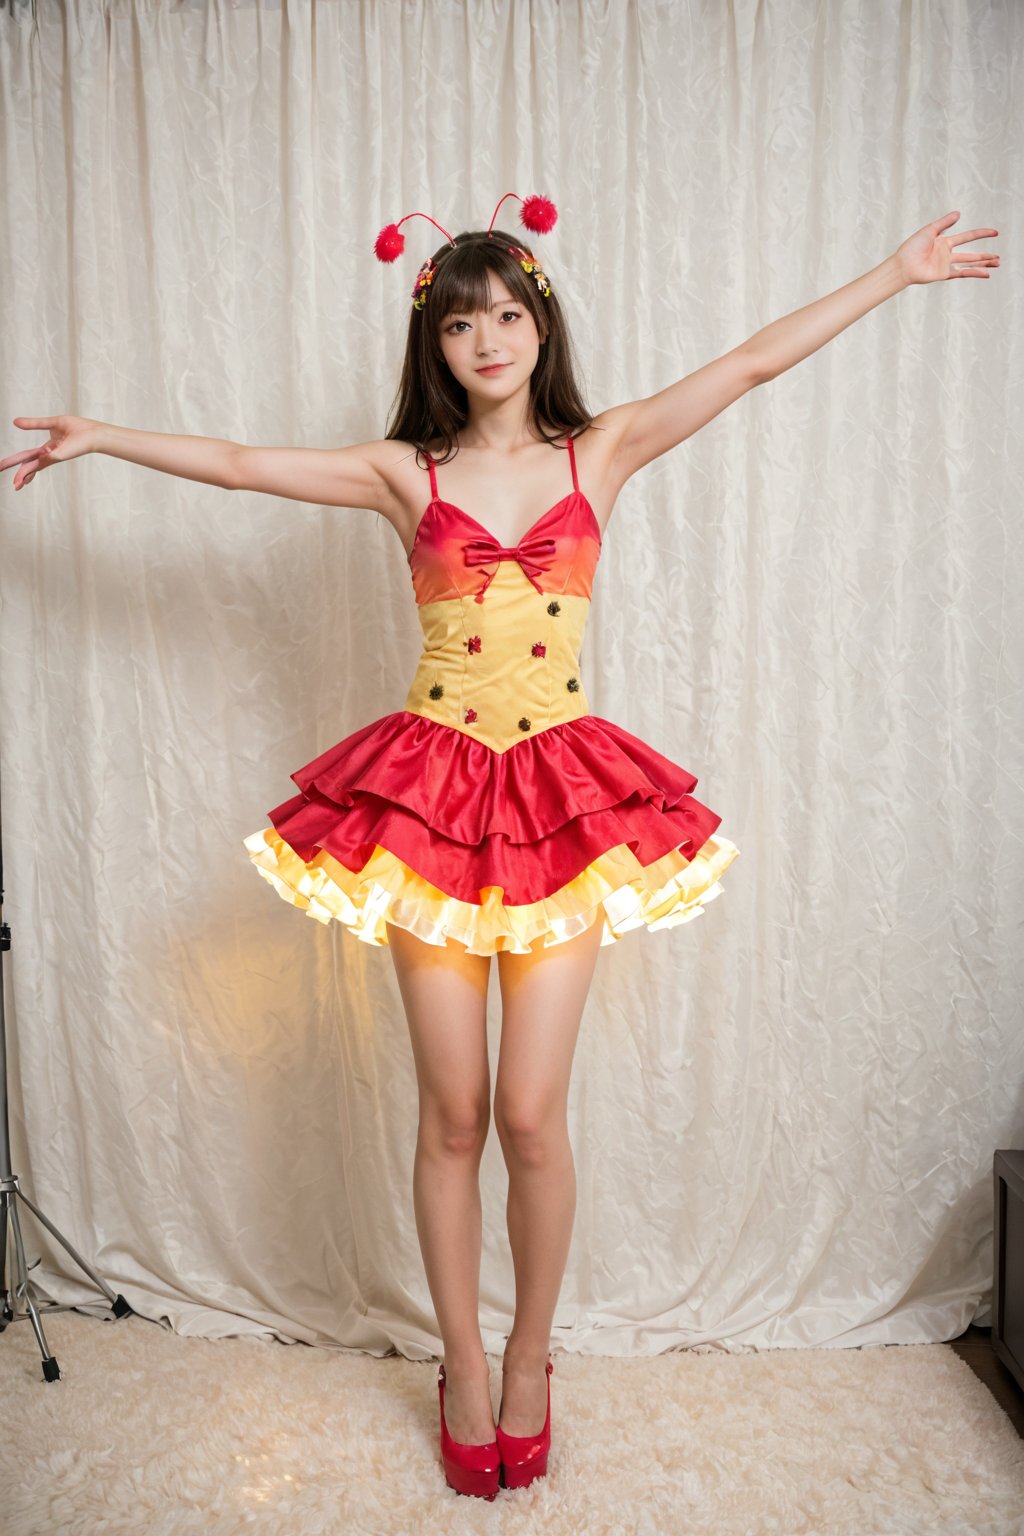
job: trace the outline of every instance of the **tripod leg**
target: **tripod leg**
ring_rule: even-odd
[[[43,1332],[41,1319],[32,1296],[19,1220],[17,1211],[16,1200],[12,1199],[10,1205],[10,1217],[15,1240],[17,1254],[18,1292],[23,1291],[41,1353],[44,1378],[51,1381],[59,1379],[60,1373],[56,1359],[50,1355]]]
[[[83,1271],[104,1294],[113,1305],[120,1302],[127,1308],[127,1303],[123,1303],[123,1298],[119,1297],[108,1284],[71,1245],[67,1240],[38,1208],[19,1186],[16,1193],[25,1203],[37,1218],[61,1244]],[[115,1305],[115,1312],[119,1311]]]
[[[2,1315],[1,1327],[13,1319],[14,1313],[13,1299],[9,1295],[6,1283],[6,1262],[8,1231],[8,1204],[14,1197],[3,1190],[0,1194],[0,1315]]]

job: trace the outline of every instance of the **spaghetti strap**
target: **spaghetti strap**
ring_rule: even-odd
[[[434,501],[438,500],[438,495],[434,459],[424,447],[423,451],[428,463],[430,478],[432,497]]]
[[[575,456],[572,437],[567,438],[567,446],[570,458],[574,490],[578,493],[580,488],[578,481]]]

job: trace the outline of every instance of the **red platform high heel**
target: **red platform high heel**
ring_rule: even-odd
[[[508,1488],[528,1486],[534,1479],[546,1475],[551,1440],[550,1379],[553,1369],[553,1362],[549,1359],[546,1366],[548,1399],[546,1421],[539,1435],[515,1437],[505,1433],[499,1423],[496,1427],[497,1442],[501,1455],[501,1484]]]
[[[499,1487],[500,1456],[496,1440],[476,1445],[463,1444],[452,1439],[447,1429],[444,1411],[445,1366],[442,1362],[439,1371],[438,1381],[440,1400],[441,1426],[441,1455],[447,1484],[458,1493],[482,1497],[488,1500],[495,1499]]]

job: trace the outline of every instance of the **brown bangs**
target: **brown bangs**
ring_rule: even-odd
[[[518,243],[514,237],[502,230],[494,230],[490,239],[483,235],[464,232],[458,236],[456,248],[447,245],[434,255],[438,267],[424,313],[432,311],[438,328],[453,315],[465,315],[488,310],[491,304],[489,272],[495,272],[519,301],[529,308],[542,336],[548,327],[543,308],[545,301],[533,277],[525,272],[518,258],[505,248]]]

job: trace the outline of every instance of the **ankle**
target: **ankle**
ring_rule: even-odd
[[[545,1371],[550,1355],[549,1347],[528,1344],[522,1345],[508,1341],[505,1347],[502,1363],[503,1374],[532,1374]]]
[[[481,1351],[476,1352],[468,1351],[445,1350],[442,1357],[446,1377],[454,1376],[464,1381],[475,1380],[489,1380],[490,1368],[485,1354]]]

